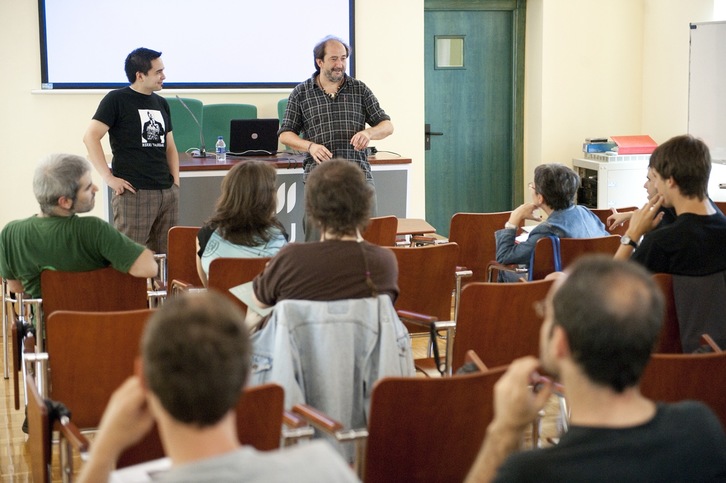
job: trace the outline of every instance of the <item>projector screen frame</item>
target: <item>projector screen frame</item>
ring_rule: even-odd
[[[106,42],[84,33],[84,27],[88,22],[70,23],[66,20],[49,18],[49,6],[59,2],[67,5],[67,0],[38,0],[41,84],[41,91],[112,89],[129,85],[123,70],[123,63],[127,54],[135,48],[142,46],[161,51],[166,68],[167,80],[164,84],[165,89],[193,90],[250,89],[289,89],[306,80],[314,72],[312,49],[316,42],[330,34],[342,38],[352,48],[346,72],[355,77],[355,0],[313,0],[304,5],[308,12],[319,12],[319,5],[334,3],[342,11],[347,10],[347,19],[339,21],[341,32],[324,31],[331,22],[320,22],[316,15],[315,22],[304,22],[286,23],[282,15],[275,15],[275,24],[261,34],[259,41],[248,50],[257,50],[264,63],[270,58],[271,67],[255,62],[244,63],[237,66],[240,71],[250,65],[262,65],[260,72],[264,75],[277,69],[284,70],[279,64],[299,64],[290,74],[278,72],[274,77],[239,80],[231,79],[218,80],[212,64],[205,62],[204,75],[211,74],[208,79],[189,79],[187,74],[180,74],[181,66],[195,65],[203,62],[194,59],[181,62],[175,57],[186,50],[182,48],[176,50],[160,42],[140,40],[122,53],[106,53]],[[95,52],[79,49],[71,50],[68,56],[56,61],[53,47],[49,45],[55,36],[48,29],[58,28],[59,23],[67,31],[86,36],[84,46],[99,45],[99,49]],[[210,46],[200,48],[206,52],[221,44],[216,31],[204,25],[204,31],[191,26],[189,32],[196,39],[210,40]],[[247,25],[270,23],[269,19],[256,20],[250,16],[258,10],[244,3],[231,0],[229,4],[240,8],[238,17],[245,15]],[[106,78],[85,78],[81,75],[93,74],[96,62],[113,62],[113,80]],[[76,62],[79,66],[72,70],[73,75],[79,74],[78,80],[72,80],[65,76],[54,74],[54,66],[58,63]],[[106,0],[75,0],[79,3],[83,1],[114,13]],[[162,10],[150,25],[153,31],[165,18]],[[280,51],[268,46],[271,36],[280,41]],[[290,53],[290,49],[283,47],[298,45],[299,53]],[[263,49],[269,49],[276,53],[266,56]],[[303,31],[309,40],[298,40]],[[135,24],[134,29],[126,28],[130,32],[134,32],[140,28]],[[192,2],[198,8],[198,2],[189,1],[188,6],[192,9]],[[317,31],[311,30],[309,24],[317,25]],[[176,6],[182,6],[186,2],[177,0]],[[284,40],[279,32],[284,31]],[[205,8],[203,13],[207,14],[209,10]],[[115,20],[121,15],[113,15]]]

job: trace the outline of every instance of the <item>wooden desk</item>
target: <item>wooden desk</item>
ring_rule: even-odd
[[[419,235],[435,233],[435,228],[423,219],[407,218],[398,218],[398,222],[397,235]]]
[[[188,226],[200,226],[211,216],[217,199],[221,192],[221,181],[231,167],[240,162],[245,162],[252,159],[273,164],[277,170],[277,217],[290,235],[290,241],[303,241],[302,220],[304,209],[303,171],[302,162],[304,155],[282,152],[274,156],[248,156],[244,157],[228,156],[226,163],[217,163],[215,157],[195,158],[186,153],[180,153],[180,171],[181,185],[179,207],[179,225]],[[384,153],[369,157],[377,193],[378,216],[392,215],[405,218],[407,210],[407,197],[411,159],[389,156]],[[102,190],[107,219],[111,220],[110,197],[110,190]]]

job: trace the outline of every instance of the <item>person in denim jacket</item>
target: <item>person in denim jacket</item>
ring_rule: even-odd
[[[580,184],[580,178],[573,170],[563,165],[554,163],[537,166],[534,175],[534,182],[529,184],[532,200],[513,210],[504,228],[495,232],[497,262],[504,264],[518,264],[524,267],[528,266],[537,241],[542,237],[553,235],[562,238],[589,238],[609,235],[603,223],[589,210],[582,206],[575,205],[575,197]],[[538,211],[546,215],[546,220],[541,222],[531,231],[527,240],[518,243],[515,239],[517,231],[525,220],[541,221],[542,217]],[[514,282],[523,275],[507,272],[500,274],[500,281]]]

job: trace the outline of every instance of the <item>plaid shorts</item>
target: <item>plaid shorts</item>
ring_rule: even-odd
[[[112,194],[113,225],[120,231],[138,243],[144,245],[155,253],[167,253],[167,243],[168,229],[178,224],[179,186],[173,185],[170,189],[152,190],[137,190],[135,194],[127,190],[120,195]]]

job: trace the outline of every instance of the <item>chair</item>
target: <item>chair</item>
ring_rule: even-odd
[[[51,483],[52,443],[52,429],[57,420],[62,440],[69,442],[72,446],[82,453],[86,452],[88,448],[88,442],[73,423],[66,417],[55,414],[49,414],[49,403],[41,396],[33,376],[29,376],[26,380],[26,391],[28,402],[27,410],[28,426],[28,451],[30,456],[31,472],[34,482]],[[68,474],[72,474],[72,468],[61,465],[61,472],[68,471]]]
[[[147,280],[120,272],[111,267],[106,268],[83,272],[68,272],[49,270],[41,271],[41,291],[43,302],[43,312],[46,318],[57,310],[94,311],[115,311],[144,309],[148,307],[147,296]]]
[[[284,98],[279,100],[277,106],[278,118],[282,123],[287,106],[288,102],[288,98]]]
[[[234,119],[253,119],[257,118],[257,107],[250,104],[224,103],[226,104],[204,104],[202,109],[204,118],[203,127],[204,139],[211,146],[219,136],[223,136],[229,149],[230,141],[230,121]]]
[[[147,280],[119,272],[111,267],[106,268],[83,272],[68,272],[48,270],[41,271],[41,287],[42,299],[33,300],[33,318],[37,334],[46,334],[44,321],[54,312],[58,310],[93,311],[115,311],[148,309]],[[40,352],[46,350],[44,337],[38,336],[33,340]],[[14,371],[14,385],[18,387],[18,372]],[[15,360],[19,362],[19,352],[15,352]]]
[[[398,223],[398,220],[396,216],[390,215],[370,218],[369,223],[362,235],[365,240],[376,245],[392,247],[396,245],[396,235]]]
[[[113,391],[134,373],[134,365],[144,327],[153,309],[104,312],[56,311],[49,315],[46,322],[46,346],[49,357],[49,397],[67,404],[74,412],[74,422],[80,428],[94,428],[98,425],[104,408]]]
[[[374,386],[367,428],[357,428],[354,432],[333,419],[327,425],[316,410],[308,406],[296,406],[294,410],[311,421],[313,425],[331,434],[337,433],[342,441],[356,438],[357,454],[355,464],[359,477],[367,483],[382,482],[451,482],[464,480],[480,449],[488,425],[493,418],[493,387],[507,367],[502,367],[475,373],[444,378],[387,378],[379,380]]]
[[[285,391],[285,408],[289,409],[296,404],[307,403],[354,427],[365,426],[373,383],[380,378],[390,376],[412,376],[414,372],[410,338],[396,314],[389,296],[382,294],[375,298],[349,299],[326,301],[284,300],[276,304],[266,325],[252,336],[254,362],[250,382],[250,386],[272,382],[282,385]]]
[[[455,275],[459,249],[456,243],[448,243],[411,248],[395,247],[391,248],[397,258],[399,274],[398,278],[399,294],[395,304],[395,309],[415,312],[432,316],[441,321],[451,319],[452,305],[452,296],[455,286]],[[408,330],[421,330],[414,327]]]
[[[613,214],[611,208],[596,209],[592,208],[589,210],[598,217],[607,228],[607,218]],[[610,232],[621,236],[625,234],[629,225],[629,221],[625,222]],[[634,211],[638,208],[634,206],[628,206],[630,207],[617,208],[617,211],[622,213]]]
[[[714,201],[714,203],[719,209],[722,213],[726,214],[726,201]]]
[[[689,399],[701,401],[708,405],[720,419],[722,426],[726,429],[726,399],[723,391],[726,386],[726,352],[700,354],[653,354],[649,363],[646,367],[640,382],[640,391],[644,396],[659,401],[672,402]]]
[[[614,255],[620,244],[620,235],[610,235],[610,236],[587,238],[560,238],[559,242],[560,248],[560,259],[563,271],[581,256],[587,254],[600,253],[608,255]]]
[[[581,256],[586,254],[599,253],[614,255],[620,243],[620,235],[589,238],[561,238],[551,235],[538,239],[531,257],[528,271],[495,262],[490,262],[488,268],[488,281],[494,281],[494,271],[514,271],[521,273],[522,277],[530,281],[544,279],[548,274],[565,269]]]
[[[723,315],[726,310],[726,272],[718,272],[713,274],[703,276],[665,275],[657,274],[656,279],[661,285],[668,303],[672,302],[674,310],[668,313],[666,321],[668,325],[663,328],[664,332],[661,336],[668,337],[664,343],[668,343],[664,350],[672,352],[677,348],[675,341],[673,319],[675,315],[682,352],[689,353],[695,351],[701,346],[701,334],[708,333],[719,346],[726,346],[726,326]]]
[[[494,232],[503,228],[512,212],[497,212],[495,213],[455,213],[451,219],[449,233],[449,241],[457,243],[459,247],[458,265],[471,270],[473,274],[465,283],[480,282],[486,281],[486,270],[488,262],[496,259],[496,244]]]
[[[167,278],[171,288],[175,280],[191,286],[202,287],[203,285],[198,275],[196,261],[197,261],[196,244],[196,238],[200,227],[184,226],[174,226],[168,231]],[[172,289],[168,294],[172,294]]]
[[[174,139],[178,152],[185,152],[194,148],[200,148],[203,120],[203,105],[202,101],[191,98],[180,98],[184,103],[191,110],[192,114],[188,111],[176,97],[166,97],[170,110]],[[205,137],[206,149],[213,148],[214,141]]]
[[[459,367],[464,364],[467,352],[471,350],[476,352],[486,366],[491,367],[510,364],[514,359],[528,355],[538,356],[539,350],[540,328],[543,320],[535,308],[536,303],[544,300],[553,282],[548,280],[540,280],[527,283],[510,283],[506,284],[481,282],[468,284],[462,291],[451,358],[451,367]],[[417,359],[416,364],[427,376],[437,375],[432,359]]]
[[[154,309],[105,312],[56,311],[49,315],[46,324],[49,381],[48,394],[50,398],[61,401],[73,410],[73,420],[76,426],[84,430],[91,430],[98,427],[105,407],[113,392],[129,377],[134,374],[134,365],[137,357],[144,328]],[[120,467],[164,456],[157,432],[151,432],[136,446],[128,449],[119,460]]]
[[[243,393],[236,407],[236,414],[237,432],[240,443],[244,445],[249,445],[260,451],[268,451],[280,448],[283,418],[284,392],[282,387],[276,384],[265,384],[258,386],[244,388]],[[158,430],[155,425],[151,432],[139,443],[125,451],[118,460],[117,467],[121,468],[163,457],[165,454]]]
[[[654,280],[661,290],[663,294],[665,303],[664,317],[660,335],[655,351],[657,353],[683,353],[682,347],[673,291],[673,279],[671,274],[657,273],[652,276]]]
[[[223,294],[240,306],[246,312],[247,306],[238,298],[228,290],[231,288],[253,280],[264,269],[270,258],[264,257],[262,258],[219,258],[212,260],[209,270],[208,279],[208,288],[211,290],[216,290]]]

